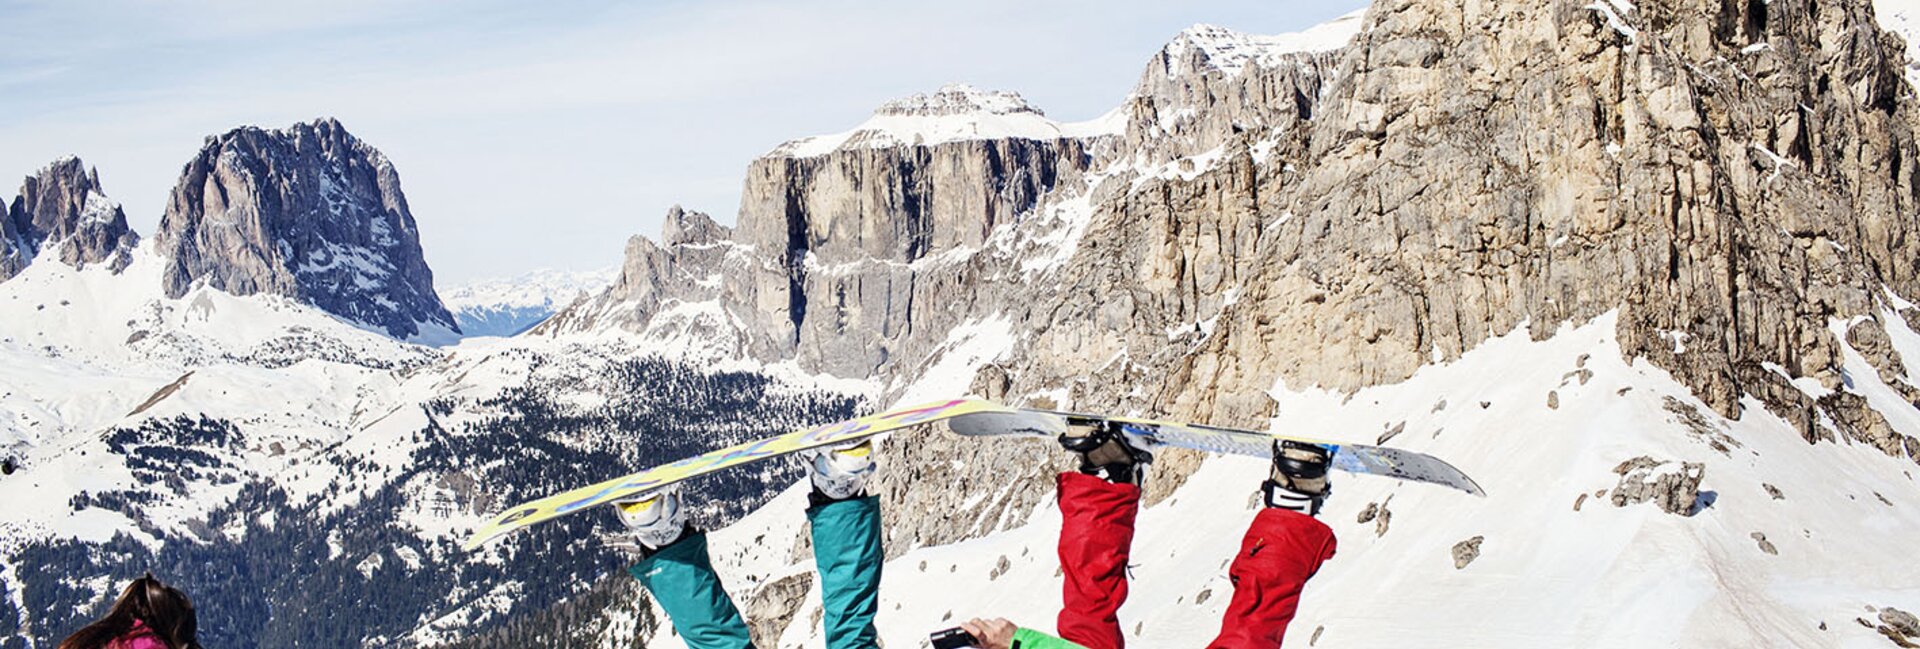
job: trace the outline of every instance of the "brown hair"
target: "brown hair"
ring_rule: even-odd
[[[104,649],[130,631],[136,621],[143,622],[156,638],[172,649],[201,649],[196,637],[197,621],[191,600],[181,590],[165,585],[148,573],[127,586],[106,616],[84,627],[61,642],[57,649]]]

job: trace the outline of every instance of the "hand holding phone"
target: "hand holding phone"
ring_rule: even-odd
[[[956,627],[935,632],[930,635],[932,649],[959,649],[978,646],[977,640],[962,628]]]

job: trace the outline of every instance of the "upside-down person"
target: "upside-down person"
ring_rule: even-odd
[[[870,439],[809,453],[807,465],[812,487],[807,511],[823,597],[824,623],[827,649],[872,649],[878,646],[874,620],[879,608],[878,595],[883,557],[879,500],[868,493],[867,484],[875,469]],[[647,495],[644,499],[615,503],[620,518],[638,543],[642,560],[628,571],[648,588],[690,649],[740,649],[752,647],[747,625],[724,589],[710,562],[705,532],[695,529],[687,520],[685,508],[677,489]]]
[[[1117,613],[1129,593],[1126,572],[1146,466],[1152,455],[1129,444],[1118,421],[1098,426],[1075,427],[1060,437],[1060,444],[1081,456],[1081,470],[1058,475],[1059,504],[1063,517],[1058,552],[1065,579],[1064,606],[1057,618],[1058,637],[1015,625],[1004,619],[974,619],[961,625],[985,649],[1122,649],[1124,641]],[[1265,505],[1248,528],[1229,572],[1234,588],[1219,635],[1207,646],[1211,649],[1273,649],[1281,646],[1287,626],[1295,614],[1304,585],[1335,552],[1336,542],[1330,527],[1314,518],[1330,491],[1327,473],[1330,456],[1325,447],[1284,441],[1275,445],[1270,478],[1262,483]]]

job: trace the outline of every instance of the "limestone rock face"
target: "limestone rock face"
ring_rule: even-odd
[[[404,339],[421,333],[423,325],[458,330],[433,288],[432,275],[421,252],[417,230],[392,164],[377,150],[352,136],[335,120],[323,119],[276,131],[246,126],[208,139],[199,154],[189,161],[171,196],[156,237],[156,246],[167,261],[163,279],[167,295],[177,298],[198,283],[239,295],[265,293],[290,297]]]
[[[1888,294],[1915,295],[1914,106],[1901,81],[1901,41],[1875,27],[1869,3],[1641,3],[1621,16],[1597,5],[1551,2],[1446,4],[1413,0],[1381,0],[1370,10],[1313,119],[1299,174],[1256,175],[1255,193],[1274,228],[1260,232],[1255,271],[1204,351],[1182,361],[1182,382],[1164,395],[1175,410],[1254,409],[1273,379],[1345,389],[1400,380],[1431,358],[1450,358],[1526,321],[1539,333],[1618,309],[1622,344],[1680,378],[1723,415],[1738,416],[1740,395],[1751,393],[1816,440],[1818,411],[1828,411],[1847,434],[1892,450],[1903,447],[1870,410],[1816,403],[1763,365],[1838,385],[1838,340],[1825,329],[1830,318],[1885,318]]]
[[[1052,122],[1011,93],[983,93],[958,85],[887,105],[868,123],[823,145],[809,138],[785,144],[749,165],[737,227],[724,229],[705,215],[676,209],[669,213],[661,245],[637,236],[629,242],[621,279],[604,294],[570,309],[535,331],[554,334],[615,326],[660,337],[696,341],[707,348],[742,352],[762,359],[796,359],[806,366],[844,376],[875,377],[902,357],[918,362],[965,314],[946,305],[970,299],[955,273],[1000,228],[1033,209],[1055,188],[1077,181],[1092,159],[1091,150],[1112,139],[1109,135],[1080,136]],[[1009,130],[982,116],[1025,120]]]
[[[1179,34],[1151,58],[1126,106],[1125,150],[1144,159],[1170,161],[1219,149],[1240,135],[1256,143],[1280,136],[1310,118],[1339,59],[1340,52],[1362,16],[1358,12],[1300,34],[1277,36],[1250,35],[1211,25],[1198,25]]]
[[[27,177],[5,218],[0,218],[0,281],[8,278],[25,268],[41,251],[55,249],[62,262],[76,268],[105,263],[115,274],[124,269],[139,238],[129,227],[120,205],[107,197],[100,188],[97,171],[88,169],[77,157],[65,157]]]

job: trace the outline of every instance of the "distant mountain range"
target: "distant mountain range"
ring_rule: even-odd
[[[465,336],[513,336],[526,331],[582,297],[597,294],[618,279],[618,268],[608,268],[595,271],[566,271],[542,269],[514,277],[486,279],[463,285],[443,292],[444,301]]]

